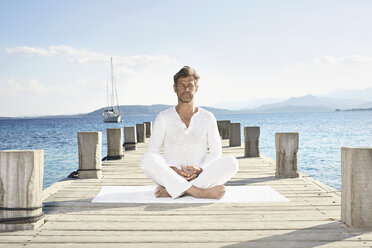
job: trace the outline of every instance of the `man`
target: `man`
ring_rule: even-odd
[[[194,97],[199,87],[198,83],[199,77],[195,70],[185,65],[178,73],[174,75],[174,91],[177,95],[178,99],[178,105],[160,112],[155,121],[147,152],[143,155],[140,165],[144,173],[154,181],[158,186],[155,191],[155,197],[170,197],[175,198],[185,195],[189,195],[199,198],[221,199],[225,193],[225,189],[224,185],[238,170],[238,163],[236,158],[229,156],[225,157],[221,157],[222,152],[221,141],[218,130],[216,120],[212,113],[194,105]],[[160,149],[163,144],[164,151],[164,158],[160,153]],[[209,155],[207,153],[209,147]]]

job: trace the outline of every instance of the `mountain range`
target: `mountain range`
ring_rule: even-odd
[[[292,97],[288,99],[274,99],[274,98],[250,100],[243,102],[223,102],[210,106],[200,106],[215,114],[234,114],[257,113],[299,112],[332,112],[338,110],[359,110],[363,109],[368,110],[372,110],[372,88],[368,88],[364,90],[337,90],[325,95],[316,96],[311,94],[298,97]],[[154,105],[124,105],[120,106],[120,110],[123,116],[134,116],[155,115],[161,111],[170,107],[173,105],[156,104]],[[73,115],[53,116],[54,117],[66,117],[101,116],[105,108],[101,108],[89,113]],[[8,118],[6,117],[0,117],[1,118]]]
[[[372,87],[368,88],[362,89],[354,89],[344,90],[340,89],[321,95],[314,95],[310,94],[298,97],[292,97],[288,99],[279,99],[271,98],[253,99],[245,101],[238,101],[222,102],[212,105],[213,107],[232,110],[240,112],[257,113],[288,112],[322,112],[335,111],[335,109],[339,109],[343,110],[350,109],[361,109],[372,108]]]
[[[267,113],[290,112],[333,112],[337,110],[362,109],[367,109],[372,108],[372,101],[361,100],[357,99],[344,99],[327,97],[315,96],[311,94],[299,97],[293,97],[286,100],[270,104],[265,104],[255,108],[248,108],[236,110],[217,108],[205,106],[200,106],[215,114],[234,114],[257,113]],[[173,106],[171,105],[162,105],[158,104],[156,105],[126,105],[120,106],[120,110],[123,116],[144,115],[155,115],[161,111]],[[89,116],[97,116],[102,114],[104,108],[101,108],[85,115]]]
[[[156,105],[123,105],[119,106],[121,112],[123,116],[142,116],[155,115],[164,110],[173,106],[173,105],[154,104]],[[223,109],[214,108],[205,106],[200,106],[203,108],[215,114],[231,114],[235,113],[234,111]],[[86,116],[101,116],[105,108],[102,108],[86,114],[84,115]]]
[[[315,96],[310,94],[305,96],[299,97],[293,97],[283,101],[271,104],[262,105],[256,108],[248,109],[241,110],[241,111],[253,113],[262,113],[285,112],[327,112],[334,111],[337,109],[370,108],[372,107],[372,101],[368,101],[356,99],[344,99],[336,98]]]

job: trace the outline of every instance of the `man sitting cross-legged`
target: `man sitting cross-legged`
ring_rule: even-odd
[[[191,68],[185,65],[174,77],[174,90],[178,98],[178,105],[163,111],[159,113],[155,120],[152,134],[149,142],[148,151],[142,156],[140,165],[144,173],[154,181],[158,186],[155,191],[155,197],[169,197],[176,198],[185,195],[190,195],[194,197],[201,198],[221,199],[225,193],[225,189],[224,184],[238,172],[238,161],[232,156],[221,157],[222,152],[221,141],[218,130],[216,120],[213,114],[199,107],[194,106],[194,96],[198,89],[198,81],[199,77],[196,72]],[[164,157],[160,153],[160,149],[163,145]]]

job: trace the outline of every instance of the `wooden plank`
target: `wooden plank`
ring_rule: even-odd
[[[358,241],[362,238],[366,241],[372,241],[372,236],[367,234],[361,235],[346,233],[329,233],[319,232],[284,230],[274,230],[273,232],[269,231],[227,231],[213,232],[199,231],[190,241],[190,237],[194,232],[186,231],[182,232],[178,231],[171,231],[165,236],[164,232],[158,231],[143,232],[135,231],[114,232],[110,231],[98,231],[82,232],[83,235],[76,235],[76,233],[63,231],[44,232],[34,237],[30,236],[19,236],[17,241],[15,237],[7,236],[3,236],[0,243],[18,242],[25,242],[29,241],[33,243],[50,243],[51,235],[54,239],[53,242],[60,243],[91,243],[89,242],[101,243],[108,242],[107,237],[110,236],[109,243],[117,243],[166,242],[173,242],[175,243],[180,241],[194,243],[221,242],[245,242],[249,241],[264,242],[310,242],[314,241],[321,242],[332,242],[340,240],[348,242],[353,241]]]
[[[143,215],[139,214],[135,215],[128,215],[124,214],[118,215],[69,215],[49,214],[46,219],[49,221],[76,222],[92,222],[96,221],[115,222],[131,222],[135,221],[146,222],[185,222],[189,221],[212,222],[229,221],[234,222],[247,222],[252,223],[258,221],[265,221],[269,222],[280,221],[322,221],[335,220],[336,217],[330,216],[325,216],[320,213],[312,213],[307,215],[300,213],[291,215],[289,214],[284,216],[282,215],[237,215],[221,214],[217,216],[213,214],[211,215],[207,213],[200,215],[195,214],[189,215],[157,215]]]
[[[365,233],[357,231],[353,232],[337,229],[314,229],[292,230],[268,230],[230,231],[226,230],[220,231],[198,231],[198,234],[193,241],[199,240],[202,241],[214,239],[213,240],[223,239],[227,241],[230,240],[238,241],[259,239],[266,238],[278,238],[278,240],[316,240],[320,241],[341,240],[358,240],[363,239],[368,241],[372,240],[372,234],[369,232]],[[193,235],[194,231],[189,231],[185,230],[181,231],[168,231],[166,236],[163,235],[165,231],[108,231],[110,230],[102,231],[83,231],[77,232],[69,230],[40,230],[37,235],[40,236],[70,236],[74,237],[89,236],[87,237],[96,236],[102,236],[103,238],[109,236],[113,237],[118,236],[128,238],[132,237],[139,238],[143,236],[156,238],[158,241],[174,239],[175,240],[183,240],[191,235]]]
[[[251,216],[251,218],[258,216],[269,216],[273,217],[278,216],[284,216],[291,215],[295,216],[300,215],[309,216],[307,215],[322,216],[334,215],[339,216],[341,211],[328,210],[326,214],[324,211],[314,211],[314,209],[307,209],[300,211],[287,210],[277,211],[256,209],[255,211],[240,210],[236,210],[232,211],[228,209],[224,210],[208,210],[208,215],[240,215]],[[95,215],[99,214],[108,215],[162,215],[167,216],[180,215],[184,215],[186,210],[188,213],[188,215],[205,215],[206,211],[197,209],[177,209],[168,209],[167,211],[151,210],[141,211],[121,209],[122,210],[114,209],[103,209],[90,210],[86,209],[84,211],[76,212],[65,212],[64,215]],[[48,216],[55,214],[57,214],[52,211],[55,209],[48,209],[44,212],[48,213]]]
[[[202,230],[256,230],[271,229],[275,230],[282,229],[289,229],[320,228],[328,229],[335,228],[346,228],[346,226],[338,222],[330,221],[292,221],[290,222],[285,220],[281,221],[270,221],[266,222],[264,221],[250,222],[246,223],[230,221],[220,222],[217,221],[212,224],[208,222],[199,222],[191,219],[188,221],[182,221],[178,222],[172,221],[165,221],[161,223],[157,222],[151,222],[147,221],[143,222],[129,221],[123,222],[106,222],[102,221],[84,222],[79,222],[79,226],[74,222],[47,222],[41,229],[68,230],[77,230],[75,231],[84,230],[128,230],[167,230],[169,231],[176,230],[180,231],[185,230],[193,230],[197,231]]]
[[[206,243],[188,243],[184,241],[179,241],[181,242],[177,242],[177,248],[201,248],[199,247],[208,248],[220,247],[233,248],[265,248],[269,247],[284,248],[307,248],[311,247],[334,248],[370,248],[370,244],[363,242],[355,242],[351,241],[347,242],[346,241],[340,242],[254,242],[256,241],[248,242],[237,243],[231,242],[218,242],[214,243],[210,242]],[[119,248],[149,248],[147,247],[156,248],[174,248],[175,246],[174,242],[170,242],[156,243],[152,242],[132,243],[111,243],[108,239],[106,242],[100,243],[91,242],[82,244],[83,243],[40,243],[0,244],[0,247],[4,247],[9,248],[18,247],[27,245],[27,247],[34,248],[51,248],[49,247],[62,248],[68,247],[75,248],[89,248],[96,247]]]

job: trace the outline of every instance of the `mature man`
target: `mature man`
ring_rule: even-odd
[[[221,199],[225,193],[225,189],[224,185],[238,170],[238,161],[232,156],[221,157],[222,152],[221,141],[218,130],[216,120],[212,113],[194,105],[194,97],[199,87],[198,83],[199,77],[195,70],[185,65],[179,72],[174,75],[174,90],[178,98],[178,105],[163,111],[158,115],[154,123],[153,131],[150,139],[147,153],[144,154],[141,160],[141,167],[145,174],[153,180],[158,186],[155,191],[155,197],[170,197],[175,198],[185,195],[189,195],[199,198],[204,198]],[[160,155],[160,149],[163,144],[164,156]]]

